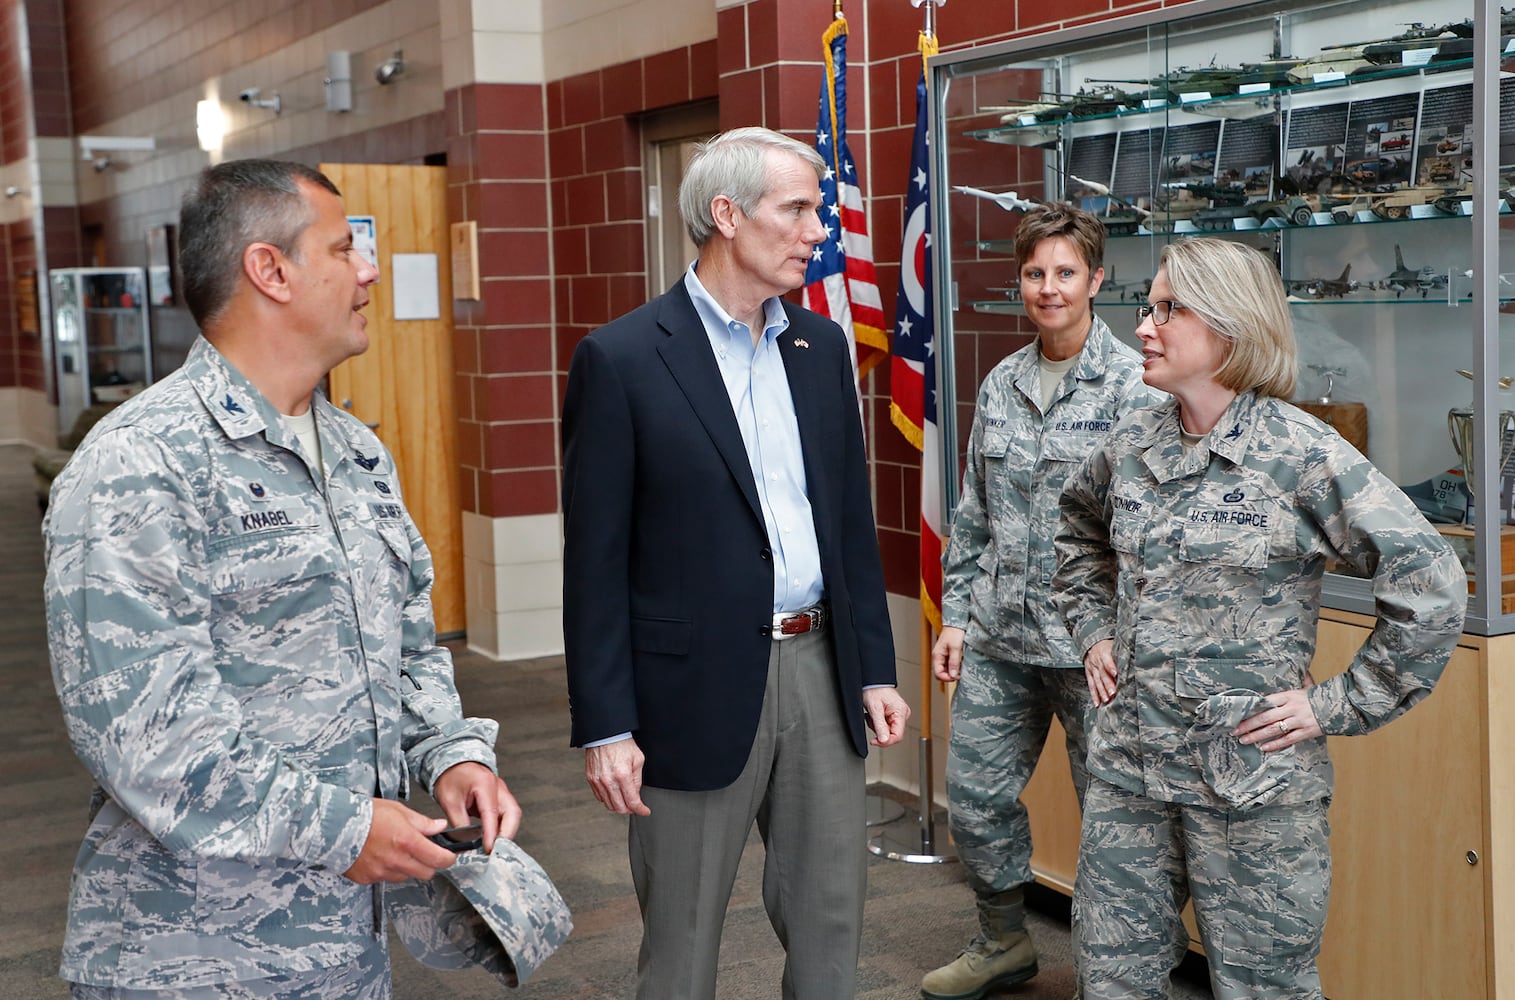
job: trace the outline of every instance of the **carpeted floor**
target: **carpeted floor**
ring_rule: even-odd
[[[42,554],[28,448],[0,445],[0,691],[0,873],[0,1000],[63,999],[69,992],[56,975],[71,865],[80,838],[90,782],[69,749],[48,672],[41,596]],[[626,997],[633,982],[640,926],[625,856],[625,822],[597,805],[582,778],[582,753],[569,749],[567,700],[560,658],[499,663],[455,648],[458,684],[468,713],[500,719],[502,769],[527,814],[518,840],[551,873],[574,913],[576,932],[518,994],[536,1000],[602,1000]],[[958,865],[917,865],[870,858],[869,890],[858,996],[862,1000],[914,1000],[923,972],[952,958],[972,930],[972,904]],[[778,996],[782,956],[760,902],[762,847],[753,837],[741,868],[725,929],[718,995],[722,1000],[767,1000]],[[1074,994],[1066,918],[1053,898],[1045,913],[1033,913],[1032,931],[1040,949],[1042,973],[1004,997],[1066,1000]],[[419,966],[395,947],[396,1000],[472,1000],[509,993],[480,972],[436,972]],[[1173,990],[1176,1000],[1210,997],[1203,981],[1186,976]]]

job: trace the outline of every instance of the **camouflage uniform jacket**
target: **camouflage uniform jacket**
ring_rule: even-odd
[[[53,675],[74,749],[98,784],[94,814],[76,863],[60,974],[71,981],[138,989],[169,989],[304,972],[352,960],[375,931],[375,893],[341,875],[356,861],[370,828],[373,796],[404,797],[412,779],[429,789],[446,768],[468,760],[494,767],[495,722],[462,718],[448,651],[434,643],[429,554],[402,501],[389,454],[371,432],[317,394],[313,407],[329,474],[319,486],[297,440],[271,405],[202,338],[182,369],[102,419],[56,481],[44,526],[47,548],[45,595]]]
[[[1063,621],[1051,604],[1050,583],[1055,566],[1053,540],[1058,521],[1058,497],[1065,481],[1124,414],[1159,397],[1142,382],[1140,355],[1115,339],[1105,323],[1096,316],[1077,363],[1063,379],[1046,413],[1042,413],[1038,340],[1001,361],[983,381],[978,397],[959,502],[944,557],[943,624],[967,629],[967,642],[988,655],[1031,665],[1071,668],[1082,666]]]
[[[1378,621],[1345,672],[1308,688],[1310,704],[1325,734],[1365,734],[1396,718],[1430,693],[1460,636],[1467,599],[1466,576],[1453,552],[1398,488],[1332,430],[1290,404],[1248,392],[1238,396],[1206,438],[1185,453],[1174,401],[1124,419],[1063,493],[1055,592],[1081,652],[1104,638],[1114,638],[1119,687],[1114,701],[1098,710],[1090,730],[1089,769],[1113,784],[1156,800],[1225,808],[1202,774],[1197,746],[1187,733],[1204,698],[1232,691],[1270,693],[1302,687],[1313,656],[1325,563],[1338,557],[1372,580]],[[1277,804],[1298,804],[1328,797],[1334,779],[1324,737],[1282,751],[1295,759]]]

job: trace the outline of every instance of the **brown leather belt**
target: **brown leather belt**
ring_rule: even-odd
[[[771,639],[780,640],[807,633],[821,631],[825,629],[829,615],[826,605],[822,603],[799,611],[774,614],[772,621]]]

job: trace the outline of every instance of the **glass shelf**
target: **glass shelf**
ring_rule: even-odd
[[[1257,84],[1258,89],[1226,94],[1212,94],[1206,91],[1172,92],[1165,98],[1144,98],[1128,94],[1142,104],[1089,114],[1057,113],[1063,105],[1023,115],[1036,120],[1026,122],[1003,122],[1000,126],[965,131],[966,136],[983,141],[1035,146],[1058,140],[1064,126],[1083,123],[1102,122],[1181,111],[1230,119],[1256,117],[1273,112],[1276,98],[1308,94],[1381,80],[1434,75],[1471,68],[1473,61],[1469,58],[1429,63],[1424,65],[1404,65],[1345,75],[1334,73],[1322,75],[1323,79],[1292,85]],[[989,106],[979,113],[1008,115],[1016,113],[1013,107]],[[1206,69],[1205,74],[1224,76],[1226,72]],[[1237,68],[1238,78],[1246,75],[1247,67]],[[1141,86],[1143,81],[1117,81]],[[1295,65],[1303,65],[1308,61],[1301,58]],[[1033,102],[1027,108],[1039,107]]]
[[[1172,227],[1151,228],[1146,225],[1139,226],[1132,232],[1115,232],[1107,234],[1110,240],[1120,240],[1131,238],[1149,239],[1155,236],[1222,235],[1229,233],[1251,233],[1286,230],[1292,233],[1307,233],[1319,229],[1361,225],[1390,226],[1464,221],[1471,210],[1471,200],[1464,200],[1458,215],[1444,213],[1429,205],[1413,207],[1408,218],[1386,218],[1366,209],[1358,210],[1350,220],[1341,220],[1332,212],[1319,211],[1312,213],[1312,222],[1306,226],[1295,225],[1281,219],[1271,219],[1264,221],[1236,219],[1226,220],[1232,226],[1204,229],[1189,220],[1180,220]],[[1014,256],[1014,239],[1006,238],[971,241],[968,245],[983,252]],[[1497,211],[1501,215],[1511,215],[1511,209],[1508,200],[1500,200]]]

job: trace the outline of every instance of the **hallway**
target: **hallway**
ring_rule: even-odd
[[[56,974],[71,866],[80,837],[91,783],[67,744],[47,665],[41,592],[42,550],[27,447],[0,445],[0,596],[7,611],[0,620],[0,686],[7,694],[0,708],[0,866],[5,888],[0,897],[0,1000],[64,999],[69,993]],[[583,782],[581,753],[569,748],[567,697],[559,657],[501,664],[454,647],[458,685],[468,712],[501,720],[501,768],[526,813],[519,841],[551,873],[574,913],[575,934],[519,994],[540,1000],[596,1000],[624,997],[634,977],[640,923],[625,858],[625,821],[602,810]],[[872,859],[858,1000],[915,1000],[922,972],[953,957],[970,929],[972,903],[958,865],[920,866]],[[727,921],[719,990],[721,1000],[763,1000],[777,996],[782,957],[761,904],[761,849],[754,836],[741,869]],[[504,990],[483,972],[443,973],[421,968],[396,947],[396,1000],[499,998]],[[1073,992],[1066,921],[1033,914],[1033,931],[1042,953],[1042,973],[1030,983],[1002,995],[1030,1000],[1066,1000]],[[1203,984],[1185,983],[1175,988],[1179,1000],[1210,996]]]

